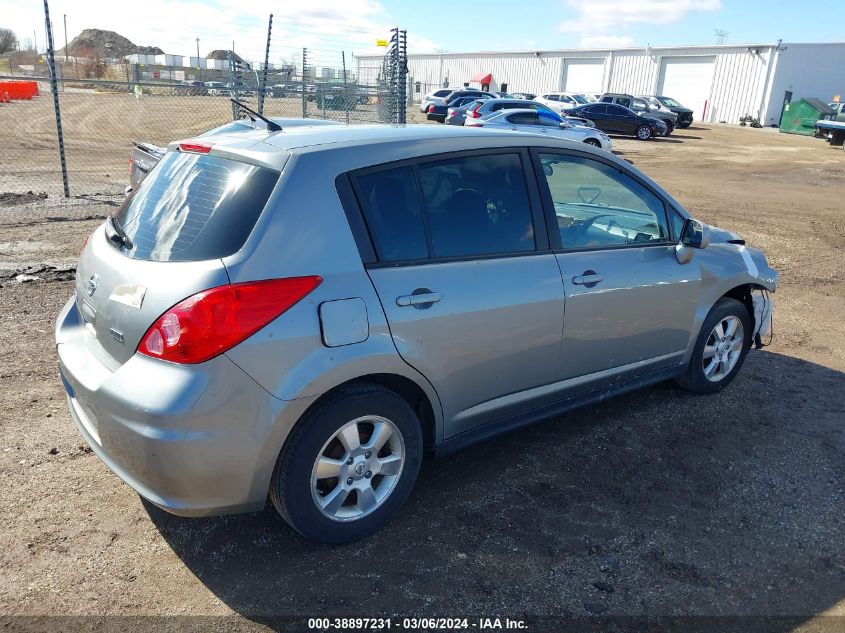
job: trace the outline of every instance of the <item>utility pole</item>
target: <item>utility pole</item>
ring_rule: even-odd
[[[196,39],[196,46],[198,65],[199,63],[200,54],[199,41],[200,41],[198,37]]]
[[[33,41],[34,51],[37,55],[38,51],[36,31],[34,28],[33,33]]]
[[[64,29],[65,51],[65,63],[68,63],[68,51],[67,28],[67,24],[66,15],[65,13],[63,17],[64,21]]]

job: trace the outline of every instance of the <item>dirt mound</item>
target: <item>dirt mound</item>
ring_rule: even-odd
[[[123,36],[113,31],[94,29],[85,29],[70,42],[67,47],[69,55],[76,57],[120,58],[134,53],[155,54],[164,54],[160,48],[152,46],[138,46]],[[59,54],[64,54],[64,49],[60,49]]]
[[[206,57],[209,59],[224,60],[228,60],[229,54],[233,51],[221,49],[217,49],[210,52]],[[248,68],[250,66],[245,60],[235,53],[234,52],[234,57],[235,61],[239,61],[245,64]]]
[[[47,198],[47,193],[43,192],[39,193],[34,193],[32,190],[25,193],[0,192],[0,206],[10,206],[22,204],[26,204],[39,201]]]

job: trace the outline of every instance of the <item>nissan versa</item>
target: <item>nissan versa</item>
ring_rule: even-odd
[[[90,236],[80,258],[74,295],[59,314],[56,328],[57,354],[71,414],[81,434],[103,461],[141,495],[169,512],[189,516],[261,510],[268,498],[291,526],[309,539],[346,543],[384,526],[410,495],[425,451],[440,454],[604,398],[671,378],[695,393],[715,393],[734,380],[750,347],[768,333],[777,275],[760,252],[732,233],[700,224],[654,182],[622,159],[580,143],[520,132],[421,126],[335,126],[253,130],[176,142],[122,207]]]

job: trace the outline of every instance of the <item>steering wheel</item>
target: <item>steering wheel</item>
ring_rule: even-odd
[[[592,217],[577,221],[570,225],[566,233],[572,233],[578,237],[584,236],[589,229],[599,218],[606,217],[614,217],[614,214],[607,213],[603,214],[599,214]],[[611,220],[609,223],[609,227],[614,225],[619,226],[615,220]]]

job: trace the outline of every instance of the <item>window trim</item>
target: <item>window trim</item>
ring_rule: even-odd
[[[673,204],[636,174],[603,157],[567,149],[533,146],[530,151],[537,180],[537,185],[542,201],[550,243],[553,253],[571,253],[640,248],[674,246],[678,244],[680,237],[674,235],[673,225],[669,217],[670,212],[678,212]],[[564,248],[557,223],[557,219],[551,194],[540,160],[539,155],[549,153],[591,160],[608,166],[629,177],[657,198],[662,204],[665,224],[669,235],[668,239],[655,242],[614,245],[608,245],[574,248]]]
[[[402,267],[465,261],[472,261],[541,255],[552,252],[545,214],[540,193],[536,187],[536,174],[529,148],[522,146],[484,148],[431,154],[359,168],[340,174],[335,181],[339,197],[365,268]],[[475,156],[484,156],[497,154],[514,154],[518,156],[522,167],[534,235],[535,246],[533,250],[501,253],[433,258],[428,215],[422,198],[418,167],[422,164]],[[393,261],[381,261],[378,257],[374,239],[366,219],[357,182],[359,176],[395,169],[410,166],[414,173],[429,253],[428,257],[424,259]],[[348,190],[344,184],[345,177]]]

